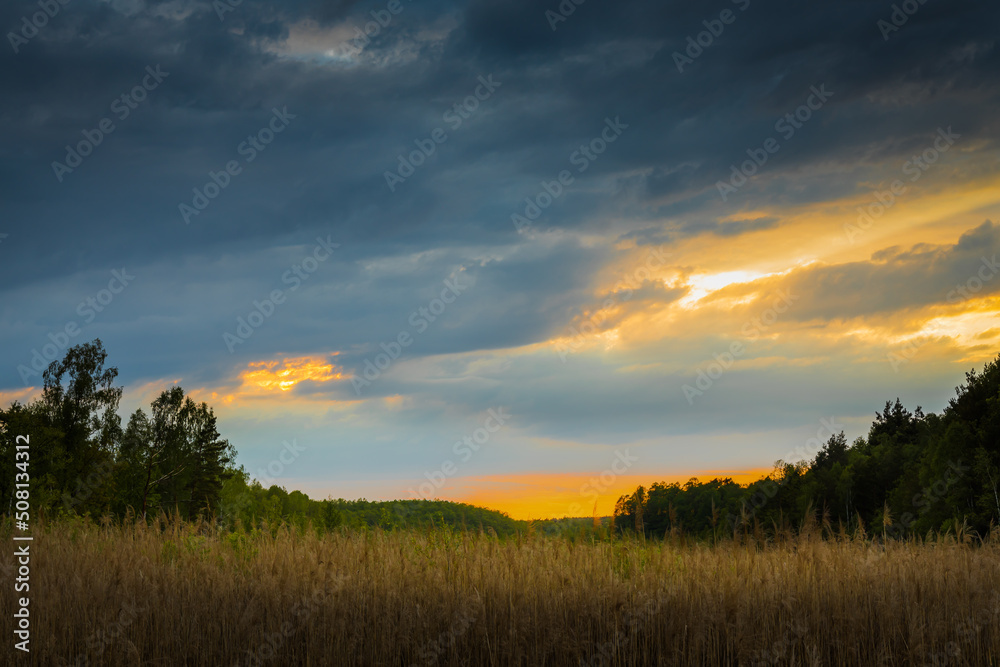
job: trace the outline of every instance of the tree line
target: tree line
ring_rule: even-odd
[[[897,398],[876,414],[867,435],[848,444],[843,432],[833,434],[812,461],[794,462],[777,461],[771,474],[746,486],[724,477],[704,482],[693,479],[684,484],[657,483],[619,498],[614,513],[616,530],[654,537],[683,534],[710,539],[750,530],[772,533],[810,524],[830,532],[863,530],[872,535],[897,538],[960,530],[986,535],[1000,520],[1000,357],[986,364],[982,372],[970,371],[941,414],[924,413],[920,406],[909,412]]]
[[[876,414],[867,435],[848,444],[843,432],[832,434],[813,460],[800,462],[777,461],[771,474],[746,486],[727,478],[681,483],[656,483],[619,498],[609,523],[587,518],[537,522],[531,527],[500,512],[449,501],[408,500],[383,502],[311,499],[304,493],[273,485],[266,488],[235,463],[236,448],[220,435],[212,408],[189,397],[179,385],[163,390],[146,411],[137,409],[123,426],[118,410],[124,388],[116,385],[118,369],[107,365],[107,353],[99,339],[70,348],[62,360],[52,362],[44,373],[41,396],[25,405],[17,402],[0,411],[0,495],[11,515],[15,493],[15,437],[30,434],[31,505],[34,513],[143,519],[167,513],[188,520],[209,519],[235,530],[285,523],[322,529],[379,527],[383,529],[445,527],[490,530],[501,536],[537,529],[540,534],[641,534],[655,539],[674,534],[713,539],[750,530],[776,532],[815,522],[830,532],[860,530],[890,538],[962,529],[985,535],[1000,519],[1000,356],[980,371],[970,370],[941,414],[906,409],[898,399]]]
[[[64,515],[145,519],[167,513],[186,520],[207,519],[234,530],[286,524],[322,529],[380,527],[384,529],[446,527],[491,530],[499,535],[511,535],[524,526],[503,513],[460,503],[419,500],[382,502],[310,499],[306,494],[274,485],[266,488],[235,463],[237,451],[218,431],[216,415],[205,402],[196,402],[177,385],[164,390],[151,403],[148,411],[136,410],[123,425],[118,411],[124,388],[117,386],[118,368],[106,365],[108,356],[100,339],[70,348],[62,360],[52,362],[44,372],[41,396],[25,405],[17,402],[0,411],[0,498],[6,499],[2,511],[12,515],[15,491],[15,440],[18,435],[30,435],[31,507],[50,517]]]
[[[70,348],[62,360],[52,362],[43,373],[42,396],[26,405],[16,402],[0,412],[0,492],[4,498],[12,497],[14,440],[18,434],[30,436],[31,505],[36,512],[101,515],[106,514],[147,516],[150,512],[167,511],[189,519],[212,512],[219,506],[224,482],[231,474],[236,451],[218,432],[216,415],[206,403],[197,403],[176,386],[165,390],[151,403],[149,413],[137,409],[123,426],[118,410],[124,388],[115,385],[118,368],[106,367],[107,353],[99,339]]]

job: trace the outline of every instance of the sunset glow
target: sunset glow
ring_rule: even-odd
[[[286,392],[305,380],[317,382],[326,382],[343,378],[342,369],[329,363],[322,357],[297,357],[248,363],[248,368],[240,373],[239,377],[244,387],[250,390],[261,390],[267,392],[279,391]]]
[[[516,519],[533,520],[553,518],[588,516],[610,516],[619,497],[631,495],[640,484],[648,489],[653,483],[678,484],[683,485],[694,477],[704,482],[717,478],[728,478],[738,483],[747,484],[756,481],[771,472],[769,468],[755,471],[705,471],[689,474],[670,472],[658,475],[634,474],[617,476],[605,474],[603,480],[600,472],[591,475],[562,473],[555,474],[535,473],[519,473],[515,475],[495,475],[455,480],[454,488],[442,494],[441,498],[499,509]]]

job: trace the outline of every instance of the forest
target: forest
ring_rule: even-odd
[[[827,533],[860,531],[883,540],[959,529],[985,536],[1000,517],[1000,357],[979,371],[970,370],[941,414],[906,409],[898,399],[876,412],[868,434],[849,444],[842,431],[831,436],[812,461],[776,462],[772,473],[746,486],[725,478],[679,484],[655,483],[618,499],[613,517],[573,517],[532,522],[514,520],[502,512],[441,500],[400,500],[383,502],[337,499],[317,500],[274,484],[266,488],[236,464],[237,448],[220,434],[213,408],[190,398],[179,385],[166,388],[148,408],[135,411],[123,426],[118,410],[124,388],[116,385],[118,369],[107,364],[107,352],[99,339],[74,347],[45,370],[41,396],[25,405],[17,402],[0,411],[0,491],[13,507],[16,434],[31,434],[32,506],[43,515],[148,519],[161,514],[186,520],[209,519],[230,530],[285,525],[322,530],[380,528],[385,530],[440,527],[491,532],[504,537],[527,530],[545,535],[641,535],[650,539],[681,535],[700,540],[716,540],[749,531],[774,535],[814,521]]]
[[[106,364],[108,355],[99,339],[69,349],[63,360],[54,362],[44,371],[42,396],[26,405],[16,402],[0,411],[0,450],[2,454],[0,490],[9,514],[13,506],[15,477],[15,439],[18,434],[30,434],[31,495],[34,512],[53,518],[68,515],[95,518],[150,518],[162,514],[190,520],[211,518],[231,530],[281,524],[325,530],[373,527],[392,528],[448,527],[487,530],[504,537],[525,526],[502,513],[466,504],[443,501],[409,500],[382,502],[337,499],[313,500],[302,492],[273,485],[266,488],[235,463],[237,449],[219,433],[213,408],[193,400],[178,385],[166,389],[152,402],[148,411],[136,410],[123,426],[118,410],[123,388],[115,385],[119,370]]]
[[[879,538],[902,538],[958,530],[985,536],[1000,517],[1000,357],[987,364],[981,372],[971,369],[941,414],[926,413],[918,406],[911,412],[897,399],[876,413],[867,435],[848,444],[843,432],[832,435],[812,461],[793,462],[777,461],[771,474],[745,487],[729,479],[689,480],[685,485],[657,483],[618,499],[614,519],[619,529],[656,537],[679,533],[708,539],[752,530],[773,534],[814,520],[828,531],[854,532],[857,528]]]

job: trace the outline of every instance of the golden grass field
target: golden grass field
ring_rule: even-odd
[[[531,535],[503,540],[477,533],[372,531],[324,535],[281,528],[249,535],[163,520],[152,525],[97,525],[77,520],[35,526],[31,580],[32,639],[30,656],[14,651],[8,630],[4,664],[63,665],[646,665],[996,665],[1000,654],[1000,541],[946,538],[930,543],[889,543],[886,547],[846,536],[824,540],[809,533],[761,548],[752,539],[708,545],[622,540],[593,542]],[[15,609],[13,585],[4,585],[4,609]],[[3,538],[13,545],[8,527]]]

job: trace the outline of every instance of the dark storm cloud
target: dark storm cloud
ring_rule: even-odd
[[[881,2],[776,3],[759,0],[706,4],[587,1],[553,31],[545,14],[559,3],[479,1],[462,4],[407,1],[356,59],[344,60],[344,43],[388,5],[382,2],[242,2],[221,18],[209,2],[89,2],[73,0],[20,48],[0,48],[0,113],[6,138],[0,149],[0,195],[6,239],[0,246],[5,358],[0,385],[20,385],[13,368],[53,330],[76,318],[75,305],[101,288],[109,271],[127,266],[137,279],[80,337],[100,334],[121,356],[121,368],[142,377],[182,372],[210,382],[250,359],[320,349],[343,350],[346,363],[358,362],[381,340],[391,338],[446,277],[461,269],[475,286],[412,350],[412,355],[499,348],[545,340],[592,300],[593,274],[614,255],[573,241],[540,244],[516,232],[509,218],[567,169],[575,179],[533,225],[556,234],[588,233],[656,242],[699,234],[731,236],[779,225],[773,218],[728,222],[714,185],[774,132],[775,120],[804,103],[811,87],[826,84],[834,94],[732,200],[732,211],[760,202],[818,200],[854,191],[858,179],[786,182],[814,164],[876,166],[918,148],[939,125],[954,125],[970,144],[995,147],[998,55],[993,34],[1000,7],[975,2],[927,3],[886,41],[875,23],[892,12]],[[220,336],[272,289],[319,235],[342,246],[266,325],[230,356]],[[440,127],[449,137],[392,193],[383,174]],[[60,183],[51,166],[106,117],[116,128]],[[681,74],[673,56],[728,7],[737,17]],[[242,171],[187,225],[178,209],[234,159]],[[276,108],[295,117],[250,163],[238,147],[268,124]],[[476,91],[478,77],[492,75],[502,85],[456,128],[444,115]],[[123,119],[111,107],[157,66],[169,74]],[[593,160],[574,162],[611,118],[629,126]],[[18,1],[0,7],[0,27],[14,32],[38,4]],[[388,267],[433,251],[396,276]],[[694,222],[662,223],[684,215]]]

